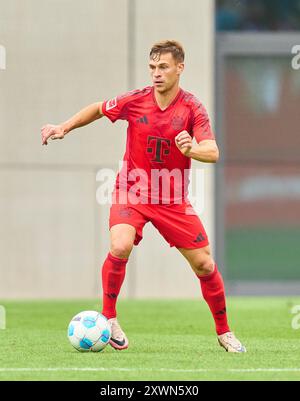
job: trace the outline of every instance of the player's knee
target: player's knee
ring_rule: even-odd
[[[129,257],[133,247],[133,245],[131,242],[127,241],[112,241],[111,245],[111,249],[110,252],[111,252],[113,256],[118,257],[116,258],[126,259]]]
[[[215,262],[214,261],[211,257],[206,257],[208,258],[201,258],[195,262],[193,267],[195,272],[198,276],[205,276],[211,274],[214,270],[215,266]]]

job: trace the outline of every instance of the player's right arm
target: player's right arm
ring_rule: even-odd
[[[53,140],[58,139],[63,139],[66,134],[75,129],[87,125],[96,120],[101,118],[104,115],[102,110],[103,102],[98,102],[90,105],[86,107],[77,113],[67,121],[61,124],[57,125],[48,124],[42,127],[41,131],[42,139],[42,145],[47,145],[50,138]]]

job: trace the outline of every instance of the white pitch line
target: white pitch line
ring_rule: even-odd
[[[151,368],[106,368],[102,367],[94,368],[84,368],[72,367],[63,368],[65,367],[49,368],[27,368],[0,368],[0,373],[3,372],[57,372],[68,371],[72,372],[76,371],[81,372],[101,372],[105,371],[134,372],[159,372],[182,373],[204,373],[211,372],[244,373],[252,373],[263,372],[267,373],[282,372],[300,372],[300,368],[264,368],[242,369],[180,369],[158,368],[157,369]]]
[[[229,372],[241,372],[241,371],[246,373],[249,372],[249,373],[254,372],[300,372],[300,368],[258,368],[256,369],[228,369]]]

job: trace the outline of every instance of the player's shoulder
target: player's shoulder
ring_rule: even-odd
[[[141,89],[135,89],[127,92],[118,96],[118,100],[126,103],[129,102],[142,98],[150,94],[152,89],[152,87],[148,86]]]
[[[107,116],[114,122],[118,119],[126,119],[128,115],[128,112],[132,104],[135,104],[135,101],[144,97],[151,93],[151,87],[146,87],[142,89],[137,89],[126,92],[117,96],[112,99],[103,102],[102,110],[103,114]]]
[[[193,111],[195,112],[196,111],[206,114],[206,110],[201,100],[196,96],[193,93],[183,90],[183,96],[182,94],[183,103]]]

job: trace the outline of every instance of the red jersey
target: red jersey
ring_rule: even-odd
[[[199,142],[209,139],[214,139],[207,113],[201,102],[192,94],[180,89],[175,99],[165,110],[161,110],[156,101],[153,87],[147,87],[141,90],[135,90],[119,96],[103,103],[103,114],[113,122],[119,119],[128,121],[127,140],[126,150],[123,160],[123,166],[116,180],[116,189],[138,192],[142,203],[179,203],[187,198],[191,163],[191,159],[183,155],[177,147],[174,138],[181,132],[185,130]]]

